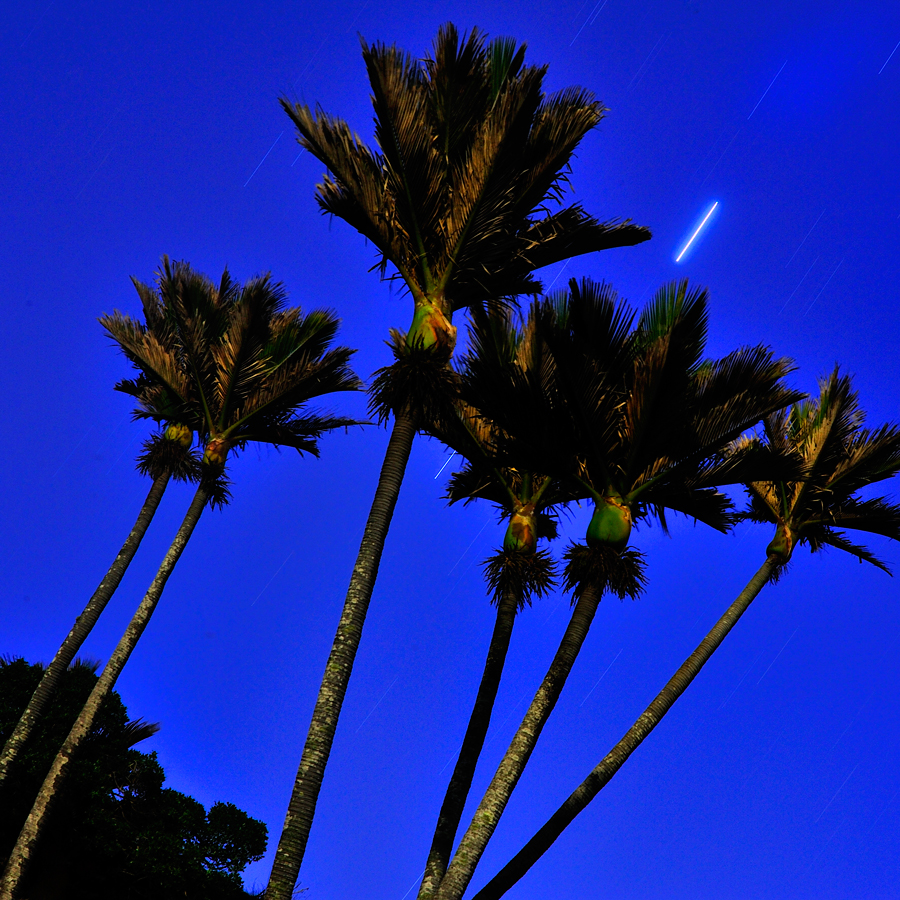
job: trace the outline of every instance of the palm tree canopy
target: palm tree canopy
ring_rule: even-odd
[[[841,529],[858,530],[900,541],[900,507],[883,497],[862,498],[859,492],[900,472],[900,428],[889,424],[873,430],[863,428],[865,417],[849,377],[836,370],[821,381],[819,399],[801,402],[765,418],[763,439],[772,450],[792,460],[803,469],[803,479],[750,481],[747,487],[750,499],[749,508],[740,518],[777,525],[776,537],[768,547],[787,563],[796,545],[807,544],[813,552],[830,545],[888,571],[888,567],[865,547],[851,542]]]
[[[142,300],[145,323],[117,311],[99,320],[140,374],[134,380],[123,380],[115,387],[139,400],[134,415],[196,431],[207,451],[206,462],[223,464],[228,451],[254,441],[283,445],[318,455],[317,438],[327,430],[355,423],[345,418],[306,412],[304,405],[311,399],[337,391],[360,389],[361,384],[348,365],[352,350],[344,347],[329,349],[340,322],[330,310],[315,310],[304,315],[299,308],[285,308],[286,290],[267,275],[252,279],[242,286],[225,271],[218,285],[183,262],[173,262],[164,257],[155,288],[133,281]]]
[[[525,65],[525,46],[503,37],[488,43],[477,29],[461,37],[451,23],[439,29],[432,56],[420,61],[394,46],[361,44],[372,92],[377,150],[366,146],[344,121],[282,97],[281,105],[297,127],[298,141],[330,170],[316,189],[321,211],[341,217],[373,243],[381,255],[379,266],[383,276],[390,263],[411,293],[418,309],[448,320],[454,311],[489,299],[539,293],[540,283],[531,275],[535,269],[588,252],[640,243],[650,238],[650,230],[624,222],[601,223],[575,204],[550,213],[546,205],[560,202],[573,152],[584,136],[599,123],[605,111],[589,92],[574,86],[547,97],[541,88],[547,68]]]
[[[704,360],[707,324],[707,293],[680,282],[662,287],[638,318],[607,284],[571,280],[568,291],[534,303],[527,326],[527,350],[533,361],[527,370],[500,365],[497,354],[485,354],[481,343],[469,360],[486,408],[497,424],[501,456],[509,445],[502,435],[514,435],[516,451],[526,455],[529,467],[558,478],[571,497],[590,498],[599,504],[615,503],[630,520],[655,515],[665,527],[665,510],[679,511],[723,530],[727,525],[730,502],[715,488],[764,471],[797,471],[797,466],[765,447],[753,444],[726,456],[727,445],[765,416],[803,396],[781,384],[792,365],[761,347],[740,349],[719,360]]]
[[[534,351],[541,346],[534,339],[533,321],[517,328],[512,310],[501,304],[472,307],[469,349],[459,364],[463,397],[445,409],[445,414],[429,424],[425,430],[451,448],[464,462],[464,466],[453,474],[448,484],[447,497],[451,503],[481,499],[493,502],[498,508],[502,520],[527,517],[535,540],[542,538],[553,539],[557,536],[557,517],[560,506],[579,497],[566,484],[530,466],[534,458],[526,444],[519,454],[514,434],[506,432],[478,403],[481,396],[489,396],[493,386],[480,383],[486,372],[491,379],[499,373],[515,382],[540,377],[541,356]],[[531,416],[539,415],[539,411],[532,410]]]

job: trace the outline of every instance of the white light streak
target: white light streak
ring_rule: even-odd
[[[758,686],[767,673],[778,659],[799,629],[799,625],[785,643],[779,652],[769,665],[760,678],[757,683]]]
[[[260,168],[279,141],[284,132],[282,131],[259,163],[245,183],[244,186],[246,188],[252,178]]]
[[[451,454],[434,477],[436,480],[456,454],[454,450]]]
[[[703,188],[703,186],[715,170],[744,126],[742,124],[736,132],[716,162],[704,178],[699,187]]]
[[[611,668],[620,655],[624,648],[622,648],[600,677],[592,688],[585,697],[580,706],[583,706],[586,701],[590,696]]]
[[[296,551],[292,551],[273,575],[262,590],[250,605],[252,607],[259,599],[271,584]]]
[[[390,691],[400,676],[397,675],[386,690],[372,708],[366,717],[360,724],[356,730],[355,734],[358,734],[359,731]]]
[[[563,266],[554,278],[553,280],[547,288],[544,293],[547,295],[553,286],[559,278],[565,271],[567,267],[570,260],[566,260],[565,264]]]
[[[878,73],[880,75],[900,45],[900,42],[895,46],[891,53],[881,68]]]
[[[814,821],[814,825],[819,821],[843,788],[850,779],[858,767],[860,763],[857,763],[854,767],[826,806]]]
[[[719,201],[716,201],[710,209],[700,224],[690,238],[685,246],[676,258],[675,262],[679,262],[685,253],[706,223],[717,206]]]
[[[785,302],[779,312],[781,314],[797,291],[805,280],[811,270],[821,257],[817,256],[804,275],[800,282]]]
[[[570,48],[572,46],[586,26],[593,22],[608,2],[608,0],[603,0],[602,6],[599,1],[593,8],[570,44]]]
[[[805,243],[808,238],[824,214],[826,210],[824,209],[814,224],[798,247],[794,252],[791,257],[786,264],[785,267],[787,267]]]
[[[406,900],[406,898],[417,884],[419,884],[422,878],[424,878],[425,873],[424,870],[422,876],[417,876],[416,880],[413,883],[400,900]]]
[[[844,260],[843,257],[834,270],[829,278],[820,290],[809,306],[804,313],[804,316],[810,311],[812,307],[816,302],[830,282],[842,264]]]
[[[765,91],[762,96],[753,109],[748,117],[748,121],[750,119],[779,76],[786,65],[787,59],[781,67],[775,77]]]

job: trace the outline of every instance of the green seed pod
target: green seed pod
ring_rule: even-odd
[[[589,547],[609,547],[614,550],[621,551],[627,545],[632,527],[632,516],[629,508],[620,498],[612,497],[606,497],[596,504],[594,513],[587,529],[586,540]]]
[[[406,337],[408,346],[420,345],[426,349],[436,345],[449,351],[453,351],[456,341],[457,330],[438,306],[431,304],[422,304],[416,306],[412,323]]]
[[[536,519],[534,514],[515,513],[511,518],[503,542],[503,549],[507,551],[520,551],[526,554],[532,554],[536,551],[537,534]]]
[[[230,447],[229,443],[225,440],[218,438],[211,439],[206,447],[203,458],[203,464],[218,468],[223,468],[225,464]]]
[[[770,543],[766,546],[766,556],[775,555],[779,557],[783,563],[787,563],[790,559],[792,554],[794,543],[794,536],[792,530],[784,523],[780,523],[777,527],[775,535]]]
[[[186,448],[190,447],[192,442],[193,432],[188,426],[180,423],[170,423],[164,433],[164,438],[179,444]]]

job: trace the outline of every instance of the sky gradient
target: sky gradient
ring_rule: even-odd
[[[807,391],[837,363],[852,375],[871,426],[900,419],[900,174],[896,109],[900,106],[900,10],[895,3],[757,3],[732,12],[709,0],[561,0],[555,3],[108,3],[75,1],[10,8],[0,40],[0,112],[4,120],[2,399],[0,653],[48,662],[121,545],[150,484],[133,470],[148,424],[130,421],[130,400],[111,387],[132,372],[95,320],[116,308],[136,316],[141,308],[128,276],[150,281],[164,253],[217,279],[226,265],[240,281],[267,270],[286,284],[293,305],[335,308],[361,378],[390,362],[387,329],[408,327],[412,304],[369,271],[377,257],[356,232],[319,215],[312,194],[323,167],[298,147],[278,95],[320,104],[371,141],[371,108],[357,34],[424,55],[443,21],[528,42],[528,61],[548,64],[547,88],[583,85],[610,109],[573,161],[571,195],[599,219],[627,218],[654,231],[651,242],[578,259],[540,274],[556,290],[573,276],[608,280],[637,306],[665,281],[685,277],[711,291],[710,356],[760,342],[797,362],[790,384]],[[889,898],[900,882],[899,611],[897,580],[840,554],[800,550],[782,583],[767,588],[671,714],[509,898]],[[117,688],[132,714],[163,726],[141,749],[157,751],[171,786],[204,802],[231,801],[270,826],[270,855],[248,870],[248,886],[264,884],[388,436],[373,425],[324,438],[321,460],[252,447],[231,463],[234,502],[204,516]],[[416,439],[300,875],[308,900],[412,897],[476,688],[493,621],[479,566],[503,536],[490,506],[444,507],[447,452],[435,441]],[[760,565],[769,532],[749,525],[726,537],[681,519],[669,536],[642,526],[632,542],[648,555],[650,588],[636,603],[605,599],[566,689],[472,884],[488,880],[572,790],[639,714]],[[476,803],[542,676],[564,629],[567,600],[558,594],[521,613],[470,808]],[[82,653],[105,661],[148,584],[188,504],[191,487],[172,486],[134,563]],[[554,551],[583,536],[589,510],[575,508]],[[365,395],[337,395],[330,409],[365,419]],[[868,546],[897,570],[900,549],[877,537]],[[711,205],[718,207],[680,262],[674,261]]]

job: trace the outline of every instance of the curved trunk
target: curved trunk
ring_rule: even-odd
[[[514,591],[508,590],[498,604],[497,615],[482,678],[456,765],[449,783],[441,809],[418,898],[424,900],[433,896],[445,874],[452,848],[488,729],[511,637],[516,615],[521,599]]]
[[[768,581],[779,562],[775,555],[770,555],[748,584],[686,661],[681,666],[634,724],[581,784],[513,859],[475,896],[472,900],[498,900],[530,869],[563,831],[613,777],[633,752],[659,723],[696,676]]]
[[[207,493],[201,487],[196,493],[181,525],[161,564],[155,577],[113,653],[47,774],[9,860],[0,885],[0,900],[12,900],[39,839],[48,814],[68,772],[69,766],[81,742],[90,731],[101,703],[110,692],[156,608],[166,583],[194,529],[208,499]]]
[[[325,770],[376,578],[385,541],[416,431],[412,417],[404,412],[396,418],[339,623],[320,688],[265,895],[268,900],[290,900],[299,874]]]
[[[542,730],[557,701],[588,632],[601,596],[596,588],[588,586],[577,602],[557,652],[545,677],[478,807],[471,823],[456,851],[436,895],[437,900],[459,900],[467,888],[476,867],[534,748]]]
[[[2,785],[21,748],[29,737],[45,705],[54,692],[60,677],[72,661],[89,634],[120,583],[140,544],[157,509],[167,485],[170,475],[165,473],[154,480],[131,532],[115,558],[112,564],[45,671],[39,684],[0,754],[0,785]]]

